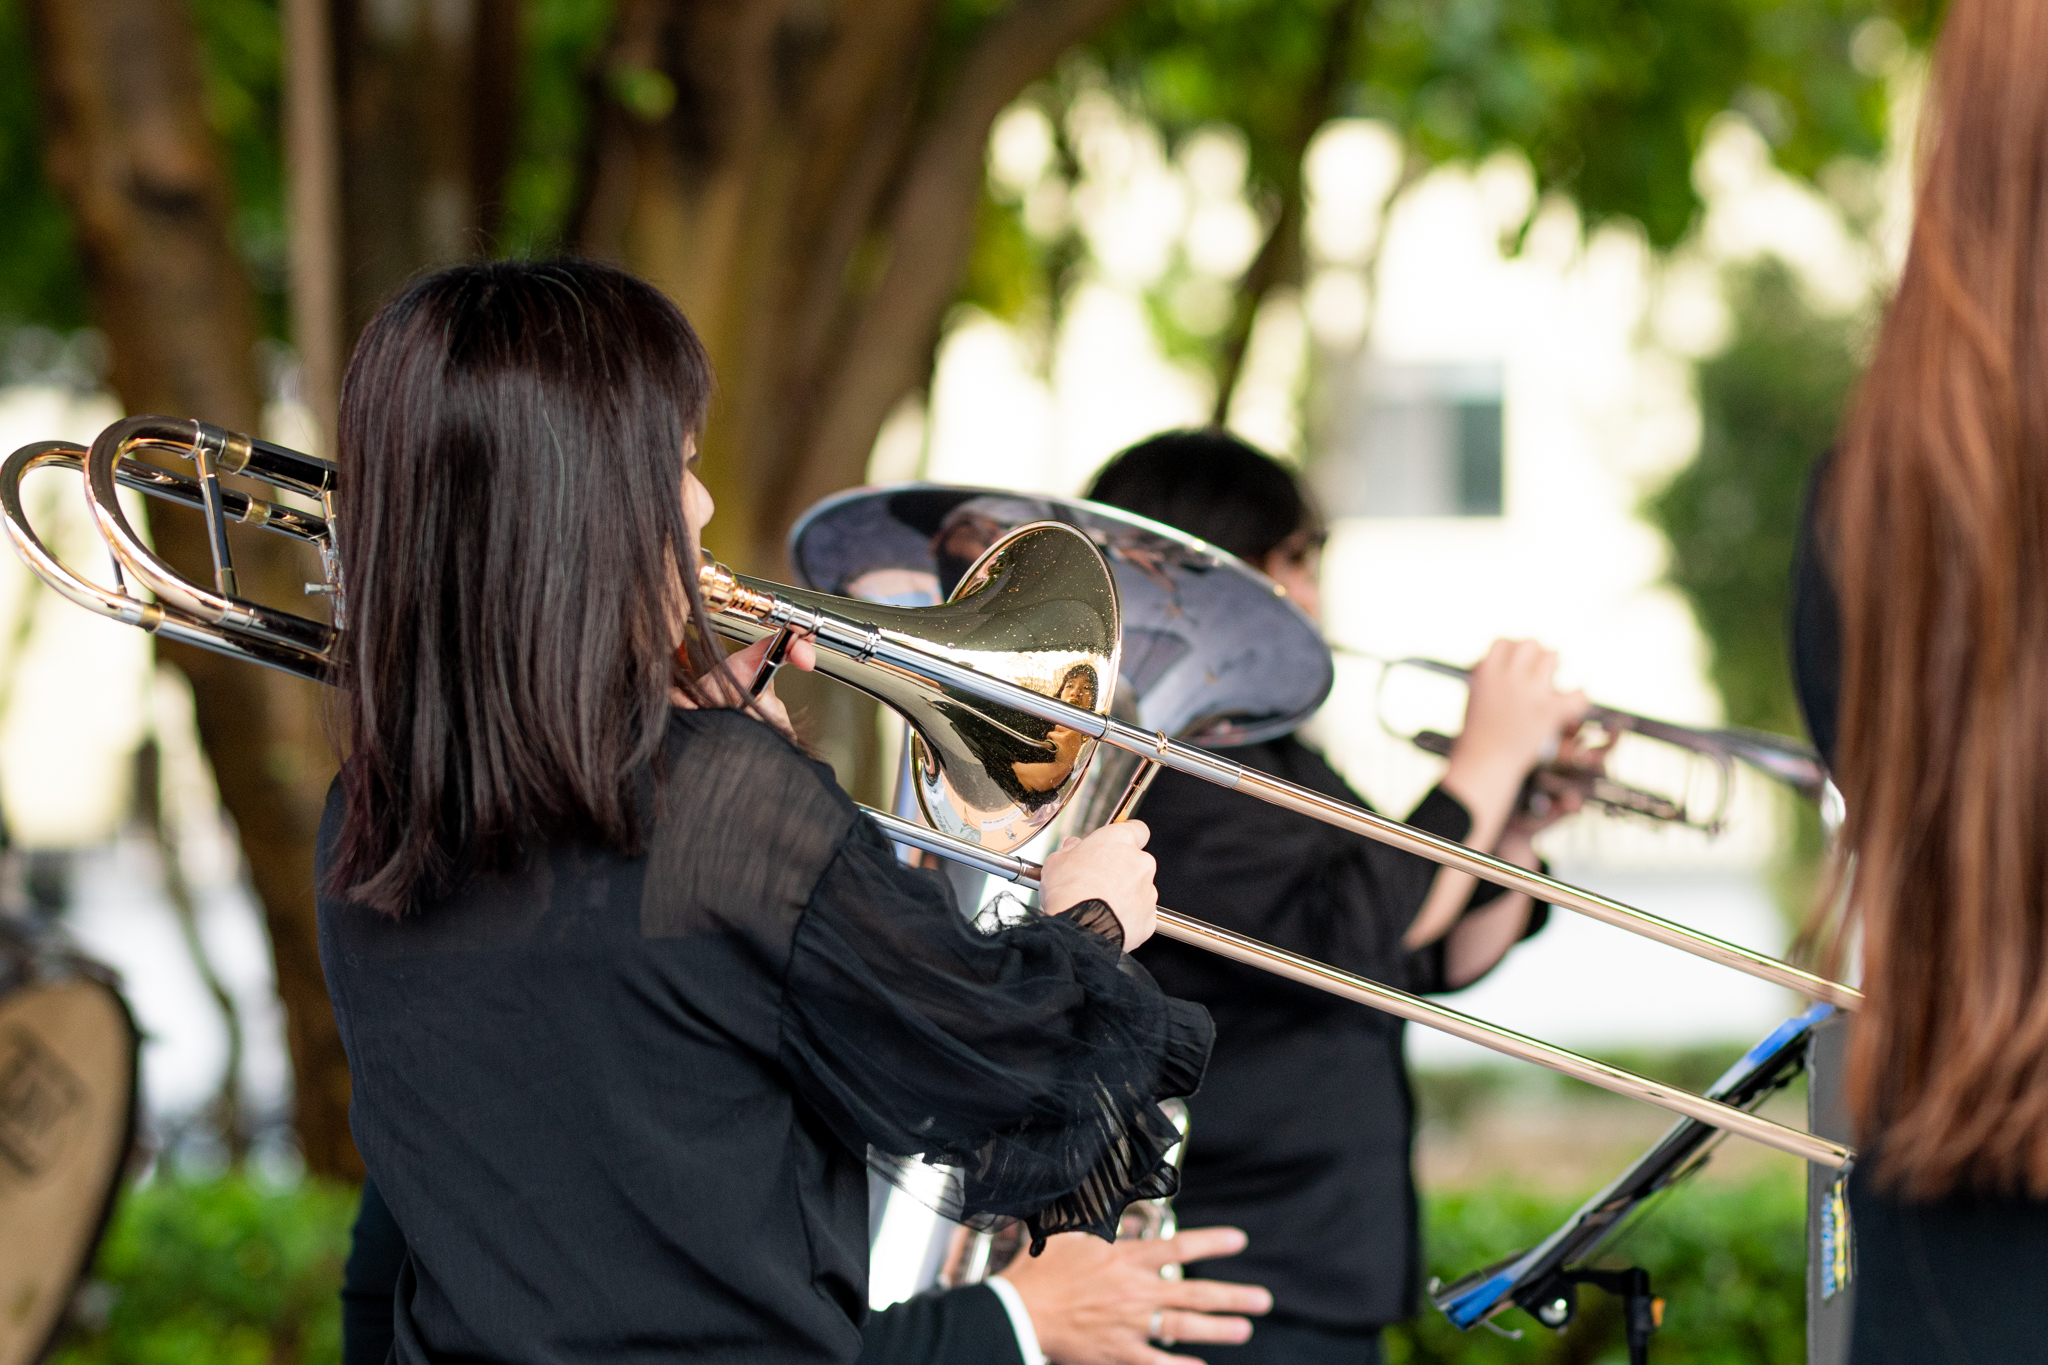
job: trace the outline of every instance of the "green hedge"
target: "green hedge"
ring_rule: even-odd
[[[127,1193],[101,1250],[94,1283],[82,1297],[84,1321],[53,1358],[52,1365],[331,1365],[340,1358],[339,1286],[357,1198],[354,1188],[310,1181],[281,1190],[239,1176],[207,1181],[158,1180]]]
[[[355,1202],[354,1190],[313,1182],[282,1190],[230,1177],[206,1182],[160,1181],[133,1191],[124,1199],[85,1300],[89,1317],[54,1358],[55,1365],[329,1365],[339,1360],[338,1289]],[[1778,1365],[1803,1359],[1803,1190],[1796,1173],[1773,1172],[1739,1184],[1700,1183],[1675,1191],[1620,1243],[1615,1263],[1644,1264],[1669,1308],[1651,1357],[1659,1365]],[[1560,1337],[1513,1311],[1503,1321],[1526,1332],[1519,1342],[1482,1330],[1460,1334],[1434,1313],[1391,1334],[1388,1355],[1394,1365],[1593,1365],[1625,1361],[1617,1305],[1599,1290],[1584,1290],[1579,1321]],[[1572,1212],[1576,1199],[1534,1197],[1497,1185],[1429,1200],[1426,1237],[1432,1273],[1451,1279],[1534,1244]]]
[[[1663,1329],[1653,1341],[1651,1356],[1656,1365],[1787,1365],[1804,1359],[1804,1190],[1799,1173],[1772,1171],[1739,1183],[1696,1182],[1668,1192],[1614,1242],[1600,1264],[1640,1265],[1650,1271],[1653,1290],[1667,1301]],[[1461,1334],[1433,1311],[1390,1334],[1387,1354],[1392,1365],[1601,1365],[1626,1363],[1619,1304],[1599,1289],[1581,1289],[1579,1319],[1563,1334],[1554,1334],[1517,1310],[1503,1315],[1499,1325],[1524,1332],[1516,1342],[1482,1328]],[[1573,1212],[1579,1199],[1535,1197],[1497,1185],[1432,1198],[1427,1204],[1425,1242],[1431,1274],[1449,1281],[1536,1244]]]

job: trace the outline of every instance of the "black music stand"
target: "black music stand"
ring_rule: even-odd
[[[1689,1117],[1678,1122],[1651,1148],[1534,1249],[1510,1257],[1446,1285],[1431,1285],[1430,1302],[1461,1330],[1470,1330],[1517,1306],[1548,1327],[1563,1330],[1577,1313],[1577,1286],[1589,1283],[1623,1298],[1632,1365],[1645,1365],[1649,1338],[1661,1319],[1661,1301],[1651,1296],[1648,1273],[1640,1268],[1617,1271],[1592,1270],[1583,1264],[1650,1198],[1703,1166],[1722,1130]],[[1807,1064],[1807,1045],[1816,1028],[1836,1013],[1831,1005],[1820,1004],[1782,1024],[1735,1062],[1706,1093],[1709,1097],[1748,1111],[1790,1083]]]

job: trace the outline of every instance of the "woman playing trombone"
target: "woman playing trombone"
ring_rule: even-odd
[[[868,1244],[865,1156],[895,1174],[921,1157],[959,1170],[946,1211],[974,1220],[1023,1218],[1037,1237],[1078,1229],[1109,1235],[1125,1202],[1172,1190],[1163,1152],[1177,1137],[1155,1102],[1195,1089],[1212,1035],[1201,1008],[1167,998],[1122,956],[1151,933],[1155,904],[1144,830],[1106,831],[1047,861],[1045,916],[984,937],[968,926],[929,876],[906,868],[820,765],[795,746],[772,693],[751,702],[715,647],[693,572],[712,502],[693,470],[712,377],[683,315],[650,286],[602,265],[561,263],[466,266],[418,281],[371,321],[346,376],[340,426],[340,550],[348,572],[341,708],[348,753],[322,823],[322,956],[351,1066],[353,1134],[406,1240],[394,1315],[395,1361],[852,1361],[860,1349]]]

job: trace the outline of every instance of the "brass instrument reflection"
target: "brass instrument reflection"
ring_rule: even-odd
[[[1024,793],[1038,794],[1059,790],[1073,773],[1084,751],[1089,737],[1081,732],[1063,725],[1053,725],[1043,743],[1054,755],[1046,762],[1013,762],[1011,769]],[[1098,690],[1092,666],[1083,665],[1070,669],[1054,694],[1059,701],[1093,711]]]

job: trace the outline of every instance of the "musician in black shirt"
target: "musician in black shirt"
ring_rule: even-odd
[[[1159,1355],[1146,1339],[1150,1331],[1184,1341],[1243,1341],[1252,1327],[1242,1315],[1266,1312],[1271,1298],[1257,1286],[1161,1277],[1160,1267],[1236,1254],[1245,1242],[1236,1229],[1184,1229],[1171,1238],[1103,1243],[1083,1232],[1050,1237],[1041,1256],[1021,1256],[988,1282],[927,1293],[867,1315],[858,1365],[1044,1365],[1146,1365]],[[393,1343],[394,1292],[406,1254],[404,1237],[372,1181],[365,1181],[342,1286],[343,1338],[342,1365],[385,1365]]]
[[[867,1158],[887,1173],[923,1158],[957,1169],[946,1211],[980,1222],[1020,1218],[1036,1238],[1074,1229],[1110,1236],[1125,1203],[1173,1190],[1164,1152],[1178,1138],[1156,1101],[1196,1089],[1212,1033],[1201,1007],[1168,998],[1119,952],[1150,934],[1155,907],[1144,829],[1103,832],[1046,861],[1046,914],[984,936],[960,917],[935,878],[902,866],[875,826],[789,737],[779,705],[741,693],[759,650],[721,661],[691,572],[711,503],[693,468],[711,376],[689,324],[657,290],[608,267],[574,263],[463,266],[416,282],[371,321],[344,381],[338,531],[348,593],[338,672],[347,755],[323,821],[319,855],[321,954],[351,1068],[355,1141],[406,1238],[393,1319],[397,1362],[854,1361],[867,1295]]]
[[[1267,1285],[1275,1307],[1246,1346],[1185,1348],[1212,1362],[1376,1362],[1380,1328],[1412,1314],[1419,1278],[1417,1199],[1409,1164],[1414,1112],[1402,1053],[1403,1021],[1171,942],[1154,941],[1139,956],[1165,988],[1211,1008],[1218,1042],[1203,1092],[1191,1102],[1191,1143],[1177,1207],[1183,1220],[1243,1227],[1249,1250],[1228,1263],[1191,1267],[1191,1272]],[[1416,994],[1454,990],[1480,978],[1520,939],[1542,927],[1547,909],[1421,859],[1170,771],[1155,782],[1141,810],[1152,831],[1163,904]],[[1316,566],[1322,531],[1287,468],[1223,431],[1189,431],[1159,435],[1117,456],[1098,477],[1089,496],[1195,533],[1266,572],[1313,616],[1318,608]],[[1526,773],[1584,712],[1584,697],[1553,688],[1554,656],[1531,643],[1499,643],[1475,669],[1465,727],[1443,781],[1408,817],[1408,823],[1533,868],[1535,822],[1512,816]],[[1365,804],[1317,752],[1293,736],[1224,752],[1222,756],[1354,804]]]

